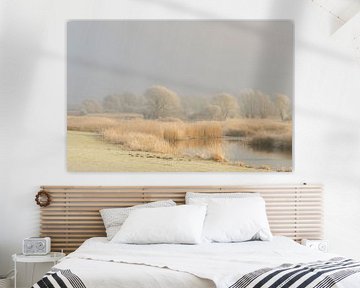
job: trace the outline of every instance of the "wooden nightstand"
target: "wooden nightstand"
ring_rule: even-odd
[[[17,263],[33,263],[33,265],[36,265],[36,263],[44,263],[48,262],[51,263],[51,261],[54,265],[58,263],[58,261],[64,257],[65,257],[65,253],[55,252],[50,252],[49,254],[36,256],[29,256],[21,254],[16,254],[12,255],[12,258],[14,262],[14,269],[15,273],[14,278],[14,288],[18,287],[17,286]],[[34,266],[32,267],[31,280],[31,284],[30,286],[34,284],[33,282],[34,270]]]

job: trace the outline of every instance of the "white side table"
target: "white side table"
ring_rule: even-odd
[[[49,254],[36,256],[29,256],[21,254],[16,254],[12,255],[12,258],[14,262],[15,277],[14,278],[14,288],[18,287],[17,286],[17,263],[33,263],[32,271],[31,276],[31,285],[33,285],[34,269],[34,265],[36,265],[36,263],[44,263],[48,262],[51,263],[51,261],[54,265],[58,263],[58,262],[61,258],[65,257],[65,253],[55,252],[50,252]]]
[[[328,250],[328,242],[325,240],[316,240],[306,239],[302,239],[301,244],[305,246],[314,250],[317,250],[323,252],[327,252]]]

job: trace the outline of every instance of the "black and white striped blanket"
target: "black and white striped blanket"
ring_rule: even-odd
[[[328,288],[335,287],[336,283],[337,283],[349,276],[360,272],[360,262],[351,259],[339,258],[334,258],[327,261],[320,261],[302,264],[284,264],[275,268],[268,268],[257,270],[242,277],[228,288],[310,288]]]
[[[360,262],[351,259],[339,258],[334,258],[327,261],[320,261],[302,264],[284,264],[275,268],[264,268],[250,273],[243,276],[228,288],[327,288],[336,287],[337,283],[349,276],[360,272]],[[45,275],[42,279],[32,286],[32,288],[86,288],[82,280],[68,269],[64,270],[54,268]]]
[[[58,269],[53,268],[52,270],[47,273],[44,277],[31,287],[34,288],[86,288],[86,287],[82,281],[78,276],[74,274],[68,269],[64,270]]]

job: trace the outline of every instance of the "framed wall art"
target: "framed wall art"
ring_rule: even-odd
[[[140,21],[70,21],[67,26],[67,166],[69,171],[128,172],[273,172],[292,172],[292,134],[294,59],[293,22],[288,21],[192,21],[144,20]]]

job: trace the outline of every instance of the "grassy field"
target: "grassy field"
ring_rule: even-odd
[[[283,121],[272,119],[228,119],[224,121],[197,121],[193,122],[183,121],[177,118],[144,119],[130,114],[91,114],[82,116],[68,116],[68,168],[72,171],[220,171],[263,171],[276,170],[267,165],[258,164],[256,168],[248,164],[233,160],[225,153],[223,144],[224,139],[240,139],[255,149],[270,151],[278,150],[291,151],[292,147],[292,123],[288,121]]]
[[[68,131],[67,136],[67,165],[69,171],[94,172],[153,172],[157,171],[162,172],[244,172],[267,171],[267,170],[244,167],[230,164],[226,162],[218,162],[209,160],[193,159],[171,154],[142,151],[132,151],[123,149],[121,145],[113,144],[102,140],[102,136],[94,132]]]

